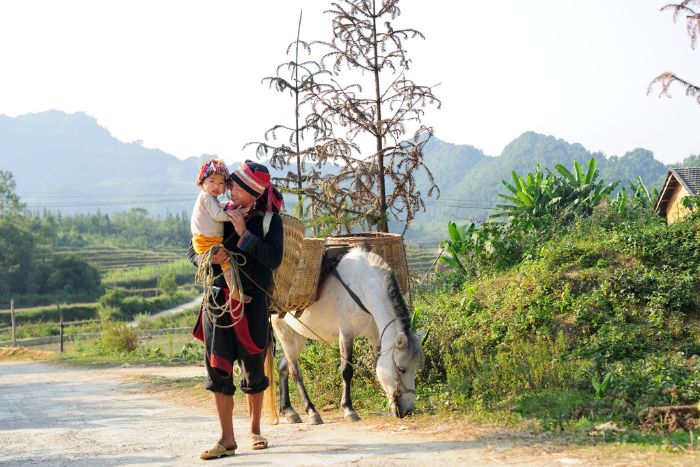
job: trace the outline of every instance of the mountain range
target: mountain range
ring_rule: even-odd
[[[140,142],[122,142],[114,137],[92,117],[83,113],[68,113],[52,110],[15,117],[0,116],[0,169],[12,171],[17,185],[16,192],[32,211],[48,210],[66,213],[96,212],[109,213],[137,207],[146,209],[154,214],[189,212],[197,192],[193,181],[200,162],[216,156],[206,154],[182,160],[161,150],[142,147]],[[464,222],[484,219],[497,201],[496,194],[505,192],[501,181],[510,177],[513,170],[522,176],[540,166],[552,169],[558,162],[570,168],[574,159],[586,163],[592,156],[597,159],[601,178],[607,181],[621,180],[624,187],[639,175],[650,189],[661,184],[668,166],[655,159],[652,152],[641,148],[634,149],[619,157],[590,152],[580,144],[572,144],[552,136],[527,132],[512,140],[497,157],[487,155],[471,145],[455,145],[433,137],[424,148],[425,163],[430,169],[441,192],[440,198],[426,198],[426,212],[419,213],[407,236],[430,244],[446,237],[446,221],[453,220]],[[419,190],[427,192],[427,177],[420,173],[417,177]],[[272,174],[278,176],[286,175],[286,171]]]

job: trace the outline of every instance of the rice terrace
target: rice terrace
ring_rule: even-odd
[[[269,2],[115,2],[27,0],[0,4],[3,69],[0,90],[0,465],[341,465],[700,466],[700,102],[698,64],[700,1],[552,0],[490,2],[433,0],[276,0]]]

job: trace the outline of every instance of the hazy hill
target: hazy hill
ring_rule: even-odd
[[[98,207],[103,213],[143,206],[153,212],[178,211],[190,208],[191,201],[183,202],[185,198],[197,195],[193,181],[199,162],[197,158],[181,160],[160,150],[144,148],[138,143],[125,143],[115,138],[93,118],[82,113],[68,114],[58,111],[49,111],[13,118],[0,116],[0,140],[1,168],[13,172],[17,185],[17,192],[28,205],[39,208],[43,206],[64,212],[94,212]]]
[[[67,213],[100,211],[106,213],[142,207],[153,213],[190,211],[196,193],[193,180],[201,159],[214,157],[208,154],[183,160],[162,151],[143,147],[139,142],[125,143],[115,138],[93,118],[82,113],[67,114],[58,110],[13,117],[0,116],[0,169],[13,171],[17,185],[17,192],[33,210],[47,209]],[[635,149],[621,156],[606,157],[600,153],[591,153],[581,145],[528,131],[507,145],[498,157],[489,156],[473,146],[452,144],[434,138],[425,147],[425,160],[441,190],[440,199],[426,198],[427,212],[419,214],[408,235],[431,244],[445,237],[446,220],[468,221],[484,219],[496,202],[496,193],[505,192],[500,180],[509,179],[513,170],[522,175],[535,169],[538,163],[551,169],[559,162],[570,168],[573,158],[582,162],[597,157],[602,178],[607,181],[622,179],[624,184],[640,175],[650,187],[659,185],[668,167],[655,159],[649,150]],[[423,173],[417,179],[420,192],[427,193],[427,180]]]

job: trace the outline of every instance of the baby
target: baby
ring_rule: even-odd
[[[214,246],[223,244],[224,222],[229,221],[229,217],[224,206],[218,201],[218,197],[226,192],[229,176],[229,172],[222,160],[213,159],[206,162],[200,167],[196,180],[196,185],[201,189],[194,206],[191,218],[192,246],[197,254],[204,253]],[[229,262],[224,262],[221,266],[232,299],[240,300],[242,295],[233,282]]]

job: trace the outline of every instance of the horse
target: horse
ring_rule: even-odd
[[[395,276],[388,265],[380,256],[356,246],[341,258],[337,266],[337,275],[329,275],[321,285],[318,300],[305,309],[298,318],[292,313],[272,316],[272,326],[284,353],[279,362],[280,413],[290,423],[300,423],[301,419],[290,403],[288,377],[290,372],[300,393],[310,424],[322,424],[323,420],[308,396],[298,361],[299,355],[307,339],[339,342],[341,359],[340,370],[343,382],[341,405],[346,421],[358,421],[359,417],[352,404],[350,390],[353,373],[353,340],[358,337],[366,337],[375,351],[376,376],[387,397],[390,410],[395,416],[401,418],[414,410],[415,398],[415,374],[424,362],[424,354],[418,336],[411,332],[410,325],[411,318]],[[358,301],[352,297],[351,292],[357,296]]]

